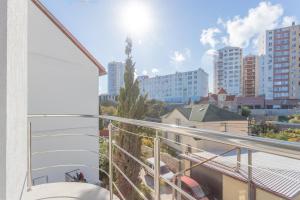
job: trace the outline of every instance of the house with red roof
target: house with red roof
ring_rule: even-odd
[[[229,95],[224,88],[221,88],[217,94],[209,93],[207,97],[202,98],[199,103],[202,104],[212,104],[217,106],[220,108],[235,112],[237,111],[236,105],[234,101],[236,96],[234,95]]]

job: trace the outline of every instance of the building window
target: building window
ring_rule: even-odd
[[[176,119],[175,123],[176,123],[177,126],[180,126],[181,122],[180,119]]]
[[[177,143],[181,143],[181,136],[177,134],[175,136],[175,140]]]
[[[168,132],[166,131],[164,132],[165,138],[168,138]]]

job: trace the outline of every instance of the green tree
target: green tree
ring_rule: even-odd
[[[99,130],[102,130],[104,127],[103,119],[101,118],[99,118]],[[99,115],[102,115],[102,110],[100,105],[99,108]]]
[[[300,123],[300,115],[298,114],[294,114],[296,115],[292,115],[291,118],[290,120],[289,118],[289,123],[298,123],[296,124]]]
[[[124,79],[125,83],[125,87],[120,89],[120,95],[119,95],[117,112],[120,117],[135,119],[143,119],[146,112],[146,96],[139,95],[139,90],[138,81],[134,79],[135,65],[132,60],[132,40],[127,37],[125,50],[126,58]],[[130,179],[135,185],[139,185],[139,175],[141,167],[138,163],[128,156],[115,148],[114,153],[114,161],[118,166]],[[116,143],[123,148],[132,155],[140,159],[141,153],[141,138],[131,134],[127,134],[123,131],[119,131],[119,134],[116,138]],[[136,199],[137,194],[134,192],[132,187],[124,177],[116,170],[116,182],[121,192],[125,197],[127,199]],[[120,128],[129,131],[133,132],[137,131],[137,127],[131,125],[125,124],[119,124]]]
[[[167,107],[167,106],[164,102],[152,99],[153,100],[150,100],[146,102],[147,106],[147,111],[145,115],[146,117],[153,118],[157,118],[159,119],[160,117],[168,112]]]
[[[251,113],[251,111],[247,106],[243,106],[241,109],[241,115],[245,117],[249,117]]]
[[[101,112],[104,114],[108,115],[113,116],[117,115],[117,109],[113,106],[103,106],[102,104],[101,108]]]

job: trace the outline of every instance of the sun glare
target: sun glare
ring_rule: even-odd
[[[139,36],[149,31],[152,24],[152,21],[150,9],[146,4],[144,1],[131,1],[133,2],[128,2],[123,8],[121,15],[122,24],[124,28],[125,31],[130,35],[137,35]]]

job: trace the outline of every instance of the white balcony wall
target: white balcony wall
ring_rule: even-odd
[[[0,200],[19,200],[26,189],[27,137],[26,133],[27,111],[27,25],[27,1],[11,0],[1,0],[0,3]]]
[[[55,24],[30,1],[29,6],[29,61],[28,66],[29,70],[28,79],[28,114],[98,114],[98,69]],[[48,176],[50,182],[65,181],[65,172],[79,168],[84,174],[89,182],[96,182],[98,179],[98,170],[92,167],[98,167],[98,140],[96,137],[82,136],[47,137],[39,138],[33,138],[37,136],[45,135],[49,136],[65,134],[90,134],[98,136],[98,119],[64,118],[35,118],[31,119],[32,127],[32,153],[36,152],[54,150],[73,150],[77,149],[93,151],[97,153],[81,152],[59,152],[35,155],[32,158],[33,178],[41,176]],[[71,167],[54,167],[36,171],[35,168],[47,167],[57,165],[67,165],[69,164],[77,164],[91,166],[89,167],[77,166]]]

